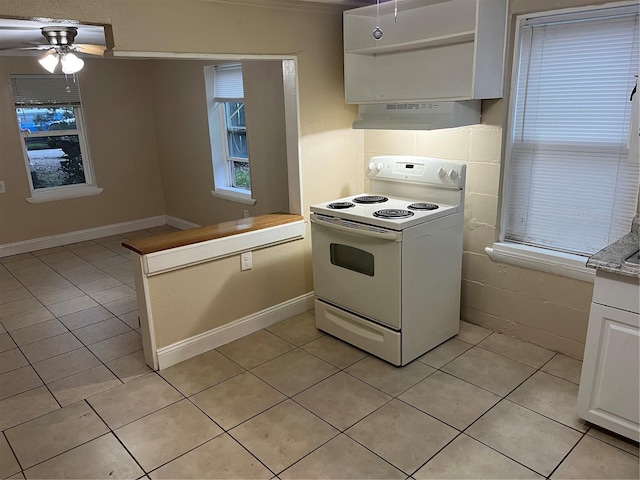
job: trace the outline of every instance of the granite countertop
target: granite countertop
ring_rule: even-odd
[[[612,244],[604,248],[589,258],[586,265],[589,267],[636,278],[640,278],[640,265],[625,263],[625,259],[627,258],[639,249],[639,219],[636,215],[632,224],[631,232]]]

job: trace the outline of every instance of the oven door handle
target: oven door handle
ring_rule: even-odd
[[[386,240],[400,242],[402,238],[400,232],[381,232],[355,228],[319,220],[314,215],[310,215],[310,221],[315,224],[355,235],[371,237]]]

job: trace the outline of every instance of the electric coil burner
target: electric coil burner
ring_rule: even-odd
[[[336,209],[344,209],[351,208],[357,206],[353,203],[349,202],[333,202],[328,205],[327,204],[327,208]]]
[[[459,330],[462,245],[466,167],[463,163],[436,158],[415,156],[378,156],[371,159],[366,171],[371,191],[310,206],[315,312],[317,328],[395,365],[405,365],[457,334]]]
[[[389,200],[387,197],[376,195],[368,195],[364,196],[360,196],[353,199],[353,202],[363,204],[373,204],[386,202]]]
[[[439,206],[435,204],[431,203],[421,202],[417,202],[419,203],[413,203],[407,207],[408,209],[413,210],[434,210],[439,208]]]
[[[373,216],[381,218],[405,218],[410,217],[414,215],[414,213],[408,210],[400,209],[384,209],[373,212]]]

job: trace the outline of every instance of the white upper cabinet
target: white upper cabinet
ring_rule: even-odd
[[[382,103],[416,101],[469,100],[502,97],[507,11],[507,0],[397,0],[397,22],[394,13],[395,0],[388,0],[375,5],[344,11],[344,51],[345,95],[347,103]],[[377,25],[383,32],[381,40],[375,40],[373,34]]]

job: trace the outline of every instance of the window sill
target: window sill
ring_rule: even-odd
[[[486,252],[493,261],[510,264],[576,279],[579,280],[593,283],[595,276],[595,270],[590,268],[586,267],[587,258],[579,255],[571,254],[549,250],[531,246],[505,242],[497,242],[491,247],[484,248]]]
[[[229,187],[225,188],[217,188],[210,193],[215,197],[229,201],[243,204],[252,206],[256,204],[256,199],[251,198],[251,195],[246,193],[242,190]]]
[[[34,192],[31,197],[26,198],[26,202],[33,204],[43,203],[61,200],[91,196],[99,195],[104,189],[93,186],[81,186],[79,187],[71,187],[45,191],[46,192]]]

